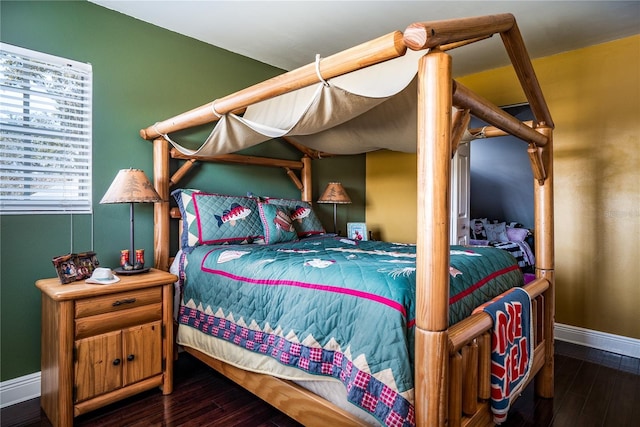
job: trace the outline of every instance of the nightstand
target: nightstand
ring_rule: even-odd
[[[41,406],[54,426],[72,426],[74,417],[154,387],[161,387],[163,394],[171,394],[173,386],[173,284],[178,279],[175,275],[152,268],[148,273],[128,276],[120,275],[120,282],[107,285],[87,284],[83,281],[62,285],[57,278],[37,280],[36,285],[42,292],[41,381]]]

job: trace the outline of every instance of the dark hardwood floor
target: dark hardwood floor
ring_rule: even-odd
[[[640,360],[612,353],[557,341],[555,365],[555,399],[542,399],[534,397],[532,385],[528,387],[514,404],[504,427],[569,427],[580,426],[623,427],[640,425]],[[164,397],[157,388],[77,418],[74,425],[92,427],[151,426],[206,426],[295,427],[299,424],[183,352],[175,366],[174,393]],[[41,411],[39,398],[1,409],[0,414],[1,426],[52,426]]]
[[[545,399],[534,397],[533,386],[529,385],[512,406],[507,421],[500,427],[575,427],[631,427],[640,425],[640,359],[633,358],[560,341],[555,342],[555,395],[553,399]]]

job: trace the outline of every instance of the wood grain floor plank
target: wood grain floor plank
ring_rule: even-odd
[[[605,421],[606,425],[619,426],[636,426],[640,424],[640,385],[639,376],[624,372],[618,371],[616,386],[612,393],[610,404],[607,411]]]
[[[556,403],[561,402],[565,395],[570,389],[579,371],[581,365],[584,361],[567,356],[557,355],[555,356],[554,377],[554,399]]]
[[[576,425],[583,425],[587,427],[591,426],[598,427],[605,425],[605,416],[609,407],[612,395],[618,381],[618,377],[619,371],[605,366],[601,366],[593,383],[590,391],[587,395],[584,407],[580,415],[576,420]]]
[[[555,365],[555,399],[538,398],[534,395],[533,384],[529,385],[515,402],[506,421],[500,427],[610,427],[628,427],[640,425],[640,360],[565,343],[558,342],[556,346]],[[175,367],[174,392],[164,397],[158,389],[148,391],[76,418],[74,425],[78,427],[200,427],[204,426],[225,427],[302,427],[298,423],[187,354],[182,352]],[[39,398],[1,409],[0,412],[1,427],[50,427],[51,425],[41,410]]]

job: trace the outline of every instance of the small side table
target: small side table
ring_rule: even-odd
[[[173,387],[173,284],[178,279],[175,275],[152,268],[148,273],[128,276],[121,275],[119,282],[107,285],[87,284],[83,281],[62,285],[57,278],[37,280],[36,285],[42,292],[41,377],[41,406],[54,426],[72,426],[74,417],[154,387],[161,387],[163,394],[171,394]]]

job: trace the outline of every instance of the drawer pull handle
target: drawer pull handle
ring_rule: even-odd
[[[127,356],[127,361],[133,361],[135,357],[135,355],[133,354],[131,354]]]
[[[115,307],[118,306],[125,304],[129,304],[134,303],[136,302],[136,298],[132,298],[128,299],[120,300],[114,302],[114,303],[111,305]]]
[[[113,361],[113,365],[116,366],[120,364],[121,360],[118,358]]]

